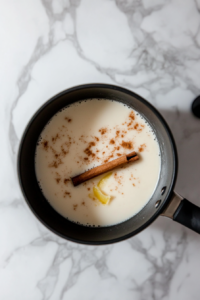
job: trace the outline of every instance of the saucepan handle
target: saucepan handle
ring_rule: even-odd
[[[200,233],[200,208],[189,201],[185,199],[178,194],[174,192],[173,193],[171,200],[167,206],[162,213],[162,215],[170,218],[179,223],[180,223],[185,226],[198,233]]]
[[[192,203],[185,199],[183,199],[175,212],[173,216],[173,220],[189,228],[198,233],[200,233],[200,208]]]

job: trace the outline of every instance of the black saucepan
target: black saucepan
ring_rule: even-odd
[[[166,122],[157,110],[145,100],[136,94],[128,90],[116,86],[104,84],[88,84],[68,89],[55,96],[48,101],[37,111],[28,124],[21,141],[18,157],[18,175],[22,191],[27,202],[32,211],[43,224],[55,233],[62,237],[75,242],[94,245],[114,243],[128,238],[138,233],[149,225],[160,215],[167,216],[199,233],[200,233],[200,208],[179,196],[173,190],[175,184],[178,164],[176,148],[173,137]],[[112,99],[128,105],[140,113],[149,122],[155,133],[160,146],[161,156],[161,169],[159,181],[156,189],[152,197],[145,207],[136,215],[124,222],[116,225],[98,228],[88,227],[76,224],[64,218],[53,209],[43,195],[39,187],[36,179],[34,162],[36,145],[39,136],[44,127],[54,114],[64,107],[72,103],[89,98],[99,98]]]

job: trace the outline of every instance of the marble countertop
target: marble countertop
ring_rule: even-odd
[[[16,159],[19,142],[26,124],[35,111],[48,99],[57,93],[72,86],[90,82],[109,83],[122,86],[140,94],[159,109],[166,119],[174,135],[177,144],[179,157],[179,174],[175,190],[199,206],[200,204],[200,161],[199,157],[200,141],[200,121],[192,116],[190,106],[195,97],[200,94],[200,0],[140,0],[2,0],[0,15],[0,59],[1,107],[0,111],[1,161],[0,178],[1,186],[0,211],[0,300],[47,300],[62,299],[105,300],[109,299],[162,300],[178,300],[199,299],[200,255],[200,235],[164,217],[159,217],[151,226],[135,237],[117,244],[99,247],[79,245],[59,238],[43,226],[32,214],[24,200],[18,184],[16,170]]]

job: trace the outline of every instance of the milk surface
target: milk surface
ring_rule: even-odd
[[[120,102],[102,99],[91,99],[70,105],[65,108],[54,116],[46,126],[42,132],[37,144],[35,159],[35,168],[38,181],[43,193],[47,200],[54,209],[63,216],[74,222],[77,222],[83,225],[102,226],[112,225],[123,222],[136,214],[147,204],[155,190],[159,177],[161,163],[159,146],[152,129],[148,123],[138,113]],[[104,176],[103,174],[78,186],[74,187],[70,179],[71,178],[94,167],[117,158],[132,151],[136,151],[139,155],[139,160],[125,165],[113,170],[104,187],[103,192],[111,196],[111,201],[106,206],[93,196],[93,189]]]

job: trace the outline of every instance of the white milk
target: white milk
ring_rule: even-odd
[[[119,102],[108,100],[93,99],[73,104],[55,115],[46,126],[41,134],[36,151],[35,163],[36,175],[44,195],[55,210],[63,216],[70,220],[84,225],[105,226],[116,224],[124,221],[130,218],[136,214],[147,204],[155,190],[158,181],[160,170],[160,153],[158,144],[152,129],[142,117],[136,112]],[[123,166],[115,169],[105,185],[103,192],[111,196],[110,204],[104,205],[97,199],[93,195],[93,188],[104,175],[99,176],[84,183],[74,188],[70,178],[84,172],[89,169],[119,157],[121,155],[129,153],[133,151],[138,152],[140,157],[138,161]]]

